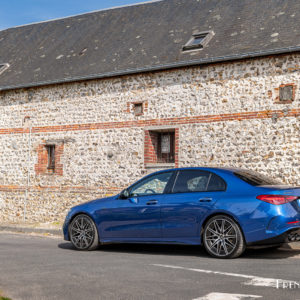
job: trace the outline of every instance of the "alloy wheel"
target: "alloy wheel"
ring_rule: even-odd
[[[207,250],[212,254],[217,257],[227,257],[231,255],[236,249],[238,245],[239,241],[239,235],[236,224],[228,218],[224,218],[220,217],[221,218],[215,218],[210,221],[205,228],[204,237],[204,242]]]
[[[96,230],[92,220],[87,216],[85,215],[80,215],[76,217],[75,217],[70,226],[69,232],[71,241],[76,248],[80,250],[86,250],[90,248],[94,241],[95,237],[95,230]]]

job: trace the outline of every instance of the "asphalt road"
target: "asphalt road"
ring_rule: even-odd
[[[0,289],[8,296],[15,300],[20,299],[110,299],[215,299],[272,299],[289,300],[300,299],[300,250],[249,250],[240,258],[232,260],[222,260],[210,258],[201,247],[160,245],[108,245],[94,252],[79,252],[73,249],[70,244],[61,239],[20,234],[0,233]],[[289,285],[293,288],[282,288]]]

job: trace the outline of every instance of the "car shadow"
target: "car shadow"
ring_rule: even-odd
[[[207,255],[203,247],[199,246],[182,245],[158,244],[129,244],[124,243],[120,244],[110,244],[100,245],[97,251],[105,252],[126,253],[146,254],[153,255],[173,255],[192,256]],[[59,243],[58,247],[62,249],[67,250],[77,251],[73,245],[69,242]]]
[[[58,248],[66,250],[74,250],[72,251],[76,250],[74,246],[73,246],[71,242],[66,242],[58,244]]]
[[[270,248],[254,249],[247,249],[242,257],[254,259],[279,259],[292,258],[296,258],[300,259],[300,249],[293,249],[288,246],[289,245],[283,245],[285,246],[275,249]]]
[[[200,246],[181,245],[169,244],[168,245],[162,244],[107,244],[105,245],[101,245],[98,250],[102,252],[140,254],[157,255],[180,256],[185,256],[206,257],[211,258],[205,251],[204,247]],[[285,246],[277,249],[268,248],[258,249],[246,249],[245,253],[239,258],[264,259],[281,259],[293,257],[300,258],[300,250],[294,249],[289,248],[289,246]],[[73,251],[77,251],[73,245],[69,242],[59,243],[58,246],[61,249]]]

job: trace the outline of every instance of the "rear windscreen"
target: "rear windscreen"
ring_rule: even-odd
[[[253,171],[243,171],[245,170],[241,171],[234,172],[234,175],[246,182],[254,186],[269,185],[283,185],[283,183],[279,181],[264,175],[258,173]]]

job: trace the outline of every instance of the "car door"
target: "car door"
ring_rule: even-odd
[[[191,170],[179,170],[176,176],[172,189],[165,196],[161,208],[162,235],[165,240],[170,241],[197,243],[199,242],[200,232],[200,226],[202,218],[211,210],[214,204],[222,195],[226,189],[226,183],[220,177],[213,173],[207,171],[190,169]]]
[[[129,195],[126,199],[119,198],[115,200],[113,206],[106,210],[102,210],[100,215],[103,238],[106,239],[112,239],[134,241],[140,241],[142,240],[147,241],[147,239],[154,240],[161,238],[160,208],[162,199],[164,196],[164,191],[171,177],[173,172],[161,172],[149,176],[139,181],[128,189]]]

